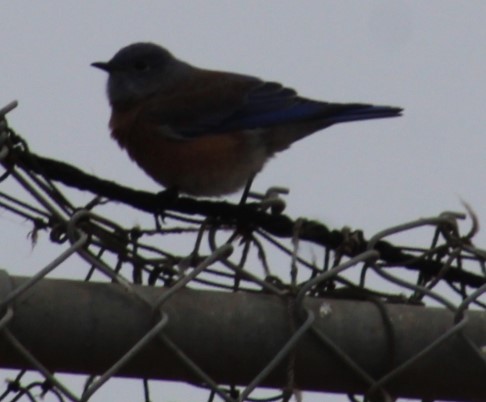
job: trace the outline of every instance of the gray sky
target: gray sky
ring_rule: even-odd
[[[10,116],[10,125],[25,137],[34,151],[79,166],[89,172],[137,188],[159,191],[159,187],[137,168],[109,137],[107,126],[109,111],[104,92],[105,75],[89,66],[91,62],[109,59],[119,48],[136,41],[152,41],[167,47],[178,57],[196,65],[251,74],[284,83],[306,96],[322,100],[397,105],[405,108],[404,116],[397,119],[345,124],[314,134],[273,159],[257,178],[253,188],[263,190],[272,185],[289,186],[288,214],[319,219],[335,229],[345,225],[364,230],[367,237],[381,229],[416,218],[437,214],[445,210],[461,210],[461,198],[471,205],[482,222],[486,222],[484,175],[486,171],[486,114],[483,110],[486,103],[484,74],[486,70],[486,3],[482,0],[457,1],[449,0],[357,0],[315,1],[265,0],[211,1],[203,0],[134,2],[117,0],[100,2],[58,1],[30,2],[17,1],[3,2],[1,10],[0,106],[16,98],[21,104]],[[0,231],[0,251],[8,256],[5,266],[11,274],[26,274],[22,267],[25,262],[42,264],[42,254],[35,259],[21,229],[19,251],[12,255],[9,245],[13,223],[6,213],[0,212],[8,230]],[[484,245],[486,238],[483,230],[476,238],[477,246]]]

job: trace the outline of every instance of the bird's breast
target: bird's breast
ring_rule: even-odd
[[[137,164],[150,176],[159,183],[168,188],[176,188],[188,194],[208,196],[221,195],[234,192],[243,187],[249,178],[262,169],[268,155],[257,137],[241,132],[210,134],[205,134],[189,139],[177,139],[177,133],[169,126],[159,127],[150,127],[126,116],[119,116],[113,115],[110,124],[112,131],[112,136]]]

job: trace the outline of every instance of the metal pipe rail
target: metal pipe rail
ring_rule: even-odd
[[[181,356],[187,357],[209,377],[219,384],[249,384],[282,350],[304,324],[292,313],[293,299],[259,293],[236,293],[183,289],[176,292],[158,308],[152,308],[168,289],[133,285],[134,293],[117,284],[42,279],[29,289],[15,297],[8,304],[2,303],[13,290],[28,283],[29,278],[10,276],[0,270],[0,368],[38,369],[28,357],[33,357],[50,371],[100,375],[125,355],[126,359],[115,370],[117,376],[148,378],[195,382],[203,381]],[[302,390],[351,393],[365,393],[371,386],[345,361],[346,357],[393,395],[399,396],[456,400],[486,400],[486,366],[484,356],[486,341],[486,312],[466,311],[462,320],[455,320],[454,313],[445,309],[336,299],[304,298],[303,305],[311,324],[296,341],[295,347],[266,374],[260,376],[258,387],[286,387],[291,369],[295,387]],[[150,339],[145,336],[161,321],[162,314],[168,322]],[[137,343],[141,347],[126,354]]]

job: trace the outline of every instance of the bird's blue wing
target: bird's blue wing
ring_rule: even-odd
[[[249,93],[242,106],[220,124],[221,130],[263,128],[274,126],[313,121],[322,121],[325,126],[338,123],[395,116],[399,114],[402,109],[386,106],[377,106],[366,104],[346,104],[322,102],[299,97],[294,90],[284,87],[277,83],[269,82],[263,84]]]
[[[227,73],[206,73],[198,78],[198,85],[192,84],[191,88],[195,88],[185,94],[179,102],[187,106],[183,109],[174,106],[175,113],[183,112],[174,122],[174,112],[170,113],[170,118],[168,123],[172,125],[181,138],[190,138],[206,134],[213,134],[266,128],[312,122],[322,123],[322,128],[336,123],[396,116],[400,114],[401,109],[387,106],[376,106],[365,104],[350,104],[330,103],[311,100],[298,96],[295,90],[285,87],[278,83],[272,82],[264,82],[254,77]],[[156,114],[160,118],[169,105],[162,107],[157,107]]]

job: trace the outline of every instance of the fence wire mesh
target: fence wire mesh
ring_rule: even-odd
[[[350,401],[391,401],[397,398],[389,386],[418,361],[434,354],[444,343],[459,337],[477,359],[476,366],[467,369],[486,373],[485,352],[465,330],[469,320],[468,311],[484,312],[486,304],[486,251],[474,246],[473,238],[479,228],[474,213],[465,205],[467,214],[448,212],[385,229],[368,239],[361,232],[349,229],[331,230],[321,223],[301,218],[294,220],[285,215],[285,189],[271,188],[264,194],[251,194],[238,206],[219,201],[196,200],[169,193],[151,194],[122,187],[87,174],[71,166],[36,155],[29,150],[27,143],[8,126],[4,117],[16,104],[11,104],[0,110],[0,161],[4,170],[0,177],[0,209],[31,223],[30,240],[35,247],[50,247],[54,254],[50,261],[14,289],[1,289],[6,286],[0,282],[0,329],[5,345],[23,358],[26,369],[4,371],[5,383],[0,392],[0,401],[36,400],[85,401],[92,399],[155,339],[171,351],[196,380],[178,385],[205,389],[207,401],[280,400],[301,399],[301,389],[296,378],[296,349],[303,339],[310,336],[323,349],[330,350],[352,376],[359,379],[363,393],[346,395]],[[24,343],[10,327],[16,318],[15,303],[34,289],[45,279],[56,275],[94,282],[113,282],[153,312],[155,318],[151,328],[103,371],[82,376],[83,388],[77,391],[65,373],[56,373]],[[254,371],[246,384],[225,384],[212,377],[204,365],[196,361],[180,347],[179,340],[168,335],[166,330],[172,318],[167,308],[167,302],[187,288],[253,295],[263,294],[282,299],[288,307],[287,322],[289,334],[276,353],[263,366]],[[387,305],[435,306],[447,310],[452,317],[446,329],[407,359],[396,358],[397,343],[389,339],[386,346],[390,362],[385,373],[371,373],[316,324],[317,320],[333,313],[332,304],[322,303],[317,313],[306,304],[308,299],[371,301],[383,311],[383,325],[387,326]],[[155,384],[163,381],[141,377],[139,401],[178,399],[168,395],[161,398],[151,392]],[[284,364],[285,380],[279,391],[257,392],[268,384],[265,380]],[[405,233],[409,239],[420,233],[431,237],[427,246],[394,245]],[[158,297],[149,299],[138,285],[164,288]],[[136,216],[140,224],[131,227],[121,224],[127,215]],[[460,229],[471,221],[464,235]],[[485,400],[485,392],[475,400]],[[429,394],[423,400],[435,400]],[[360,337],[359,330],[350,336]]]

